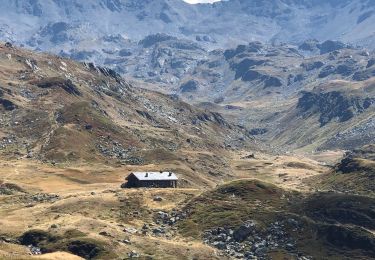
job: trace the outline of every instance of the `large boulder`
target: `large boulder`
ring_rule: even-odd
[[[233,234],[233,239],[238,242],[242,242],[248,238],[254,231],[255,233],[256,223],[253,221],[248,221],[235,230]]]

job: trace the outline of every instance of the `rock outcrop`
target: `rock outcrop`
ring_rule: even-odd
[[[319,120],[321,127],[336,119],[340,122],[344,122],[350,120],[357,113],[361,113],[363,112],[375,103],[375,99],[369,98],[353,97],[349,97],[340,92],[334,91],[333,92],[319,93],[307,92],[303,92],[298,102],[297,107],[305,117],[317,114],[319,115]]]

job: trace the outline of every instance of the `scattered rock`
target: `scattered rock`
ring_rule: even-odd
[[[224,228],[220,227],[215,229],[209,230],[204,233],[204,242],[213,246],[221,250],[227,255],[235,258],[258,259],[267,259],[266,256],[269,250],[282,249],[289,251],[294,251],[296,243],[289,235],[286,231],[286,224],[283,222],[276,222],[272,223],[264,229],[257,226],[255,222],[251,220],[249,220],[235,230],[228,228]],[[293,219],[295,226],[298,226],[298,222]]]
[[[35,246],[29,245],[28,247],[30,251],[31,254],[34,255],[41,255],[42,253],[40,248]]]
[[[16,193],[25,193],[25,192],[22,188],[15,184],[9,183],[1,183],[0,186],[0,195],[12,195]]]
[[[157,228],[153,229],[152,233],[153,231],[153,234],[157,235],[164,234],[166,233],[166,232],[164,228]]]
[[[135,228],[132,227],[128,227],[124,229],[124,232],[131,233],[129,234],[134,234],[138,232],[139,231]]]
[[[155,196],[153,199],[153,201],[161,202],[163,199],[163,198],[159,196]]]
[[[124,239],[122,242],[128,245],[131,245],[131,241],[127,239]]]
[[[140,254],[135,251],[132,251],[128,253],[129,258],[139,258],[140,256]]]
[[[242,242],[243,241],[254,231],[256,224],[255,222],[251,221],[248,222],[242,225],[236,230],[234,231],[233,236],[234,240],[238,242]]]

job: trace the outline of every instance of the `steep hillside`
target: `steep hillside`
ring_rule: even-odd
[[[99,162],[111,164],[123,164],[142,165],[155,163],[184,168],[189,183],[210,183],[204,176],[210,173],[224,176],[230,173],[225,157],[232,150],[251,145],[252,142],[245,129],[229,124],[220,114],[197,109],[173,97],[135,87],[125,81],[114,71],[89,64],[80,64],[54,56],[34,53],[2,45],[0,49],[0,62],[1,72],[0,76],[1,144],[1,155],[10,158],[23,158],[36,159],[51,163],[64,163]],[[215,150],[215,154],[208,152]]]
[[[373,129],[374,125],[374,115],[375,93],[373,89],[374,80],[358,83],[347,81],[331,81],[327,83],[323,83],[315,88],[311,91],[301,92],[296,105],[294,104],[281,120],[279,131],[275,136],[278,142],[284,145],[300,146],[309,149],[327,150],[332,149],[353,149],[374,142],[375,138]]]
[[[336,165],[332,171],[321,176],[312,178],[311,183],[316,182],[319,189],[328,189],[348,193],[363,194],[369,196],[375,196],[375,185],[374,181],[375,177],[375,145],[367,145],[363,147],[347,153],[340,163]]]
[[[125,56],[117,60],[115,53],[104,63],[115,68],[134,82],[148,82],[143,85],[147,88],[177,95],[187,102],[227,115],[235,123],[250,129],[250,133],[265,142],[272,140],[272,144],[284,150],[303,148],[307,151],[330,149],[352,149],[374,140],[372,131],[374,107],[373,81],[374,77],[374,54],[362,48],[355,48],[337,41],[307,41],[297,47],[292,45],[270,45],[259,42],[254,42],[231,49],[225,50],[206,51],[199,45],[191,41],[180,39],[164,34],[154,34],[146,37],[137,44],[121,51]]]
[[[155,1],[144,1],[132,0],[79,2],[75,0],[53,1],[6,0],[0,4],[2,12],[0,38],[37,50],[45,50],[66,57],[110,67],[136,85],[168,94],[175,94],[191,104],[202,103],[201,107],[229,115],[234,123],[249,128],[251,133],[263,140],[273,140],[272,144],[286,150],[302,148],[308,151],[330,149],[353,149],[375,139],[370,130],[373,125],[373,102],[374,54],[356,45],[366,46],[371,49],[374,45],[372,27],[374,16],[374,5],[372,1],[287,1],[283,0],[263,1],[230,0],[211,4],[190,5],[182,1],[159,0]],[[331,90],[332,85],[341,85],[339,91]]]
[[[250,133],[258,138],[287,150],[299,148],[309,151],[329,149],[352,149],[375,141],[372,129],[374,125],[374,71],[373,54],[361,49],[354,49],[337,42],[328,41],[323,43],[313,42],[305,42],[314,49],[306,50],[306,46],[301,45],[298,49],[292,46],[270,46],[257,42],[253,42],[247,45],[242,45],[224,52],[225,62],[213,69],[218,75],[215,83],[208,83],[212,78],[203,76],[208,74],[210,62],[202,63],[192,74],[194,80],[201,82],[202,87],[182,95],[188,100],[202,101],[201,106],[226,114],[237,122],[251,129]],[[201,97],[209,96],[211,103],[205,102]]]

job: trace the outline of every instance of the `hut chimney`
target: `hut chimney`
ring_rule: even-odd
[[[146,172],[145,177],[148,177],[148,172]]]
[[[169,175],[167,176],[171,177],[172,176],[172,172],[169,172]]]

